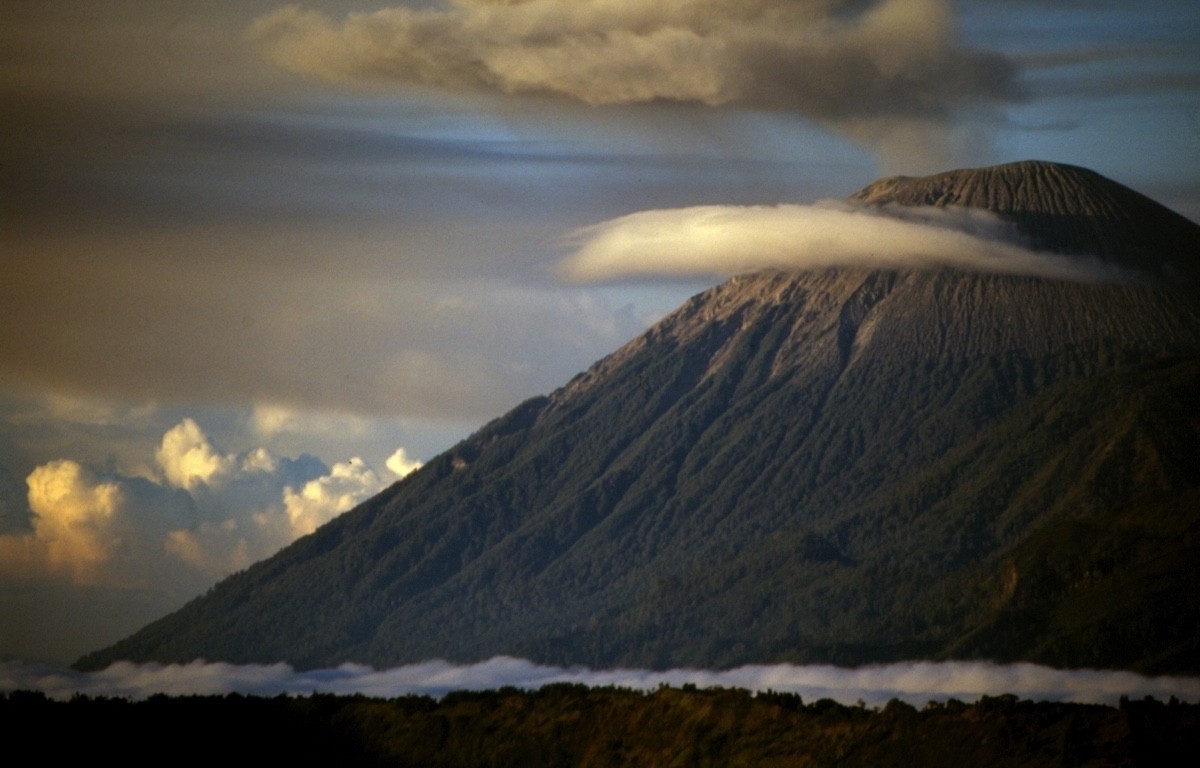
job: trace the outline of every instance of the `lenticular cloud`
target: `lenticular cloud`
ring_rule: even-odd
[[[611,281],[652,277],[727,276],[756,269],[850,267],[887,268],[951,267],[980,272],[1027,275],[1084,282],[1129,279],[1115,267],[1093,260],[1039,251],[1027,247],[1013,227],[990,212],[971,209],[937,209],[918,211],[901,207],[869,207],[826,200],[815,205],[737,206],[702,206],[637,212],[576,231],[568,242],[576,248],[558,267],[561,277],[572,282]]]
[[[799,693],[806,700],[829,698],[848,705],[859,701],[877,707],[894,698],[916,705],[952,698],[972,702],[983,696],[1009,693],[1031,700],[1115,705],[1121,696],[1166,698],[1173,696],[1188,701],[1200,701],[1200,677],[1145,677],[1128,671],[1060,670],[1029,664],[1000,665],[984,662],[913,662],[848,669],[827,666],[753,665],[720,671],[681,669],[662,671],[632,669],[598,670],[545,666],[510,657],[496,657],[476,664],[456,665],[437,660],[384,670],[350,664],[331,669],[297,671],[287,664],[253,665],[195,662],[179,665],[117,663],[99,672],[83,673],[16,663],[0,663],[0,691],[39,690],[54,698],[68,698],[75,694],[143,698],[160,692],[171,695],[239,693],[264,696],[322,693],[392,697],[413,694],[440,696],[454,690],[477,690],[511,686],[531,690],[551,683],[577,683],[593,686],[615,686],[649,690],[664,684],[672,686],[729,687]]]

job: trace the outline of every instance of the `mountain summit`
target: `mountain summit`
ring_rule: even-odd
[[[528,400],[376,497],[112,647],[80,659],[82,669],[117,660],[275,662],[313,668],[353,661],[381,667],[433,658],[468,661],[505,653],[564,665],[714,666],[786,661],[852,664],[919,658],[1021,659],[1057,665],[1200,673],[1200,366],[1200,304],[1193,293],[1157,283],[1090,284],[932,268],[919,270],[836,269],[742,275],[691,299],[671,315],[549,396]],[[1153,275],[1196,274],[1198,226],[1090,171],[1041,162],[871,184],[852,198],[865,204],[981,206],[1013,221],[1042,248],[1099,255]]]
[[[988,210],[1016,224],[1035,247],[1063,253],[1090,255],[1157,277],[1187,282],[1200,288],[1200,226],[1139,193],[1085,168],[1041,161],[1026,161],[1005,165],[952,171],[925,177],[891,177],[874,182],[850,197],[854,201],[871,205],[930,206],[938,207],[957,206]]]

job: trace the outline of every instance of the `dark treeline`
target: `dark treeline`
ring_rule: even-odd
[[[918,709],[895,700],[880,709],[842,705],[827,699],[806,703],[796,694],[766,692],[756,695],[737,689],[660,688],[651,692],[557,683],[531,692],[509,688],[479,692],[452,692],[440,700],[416,695],[390,699],[320,694],[305,697],[199,696],[153,696],[142,701],[80,695],[62,702],[28,690],[0,695],[0,719],[13,752],[23,743],[47,757],[114,758],[125,764],[158,764],[177,759],[251,761],[300,759],[306,764],[328,759],[338,765],[441,766],[956,766],[1159,766],[1200,764],[1200,705],[1150,700],[1122,701],[1119,707],[1022,701],[1013,696],[985,697],[972,705],[952,700]]]

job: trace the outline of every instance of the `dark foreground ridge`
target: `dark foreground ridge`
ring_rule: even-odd
[[[1191,766],[1200,752],[1200,705],[1145,701],[1124,702],[1118,707],[1022,702],[1011,696],[987,697],[972,705],[954,701],[915,708],[895,700],[878,710],[844,706],[827,699],[805,704],[796,694],[750,694],[739,689],[660,689],[651,693],[555,684],[530,693],[514,690],[451,693],[439,701],[420,695],[388,700],[321,695],[303,698],[206,697],[154,698],[140,702],[80,697],[60,703],[26,691],[0,696],[0,715],[16,747],[43,731],[47,722],[71,736],[54,746],[54,755],[93,761],[116,757],[124,765],[160,765],[169,751],[183,749],[194,760],[311,764],[413,766],[432,768],[531,766],[810,766],[977,766]]]
[[[438,657],[462,663],[506,654],[559,665],[713,668],[771,662],[857,664],[921,658],[1025,660],[1056,666],[1200,673],[1200,367],[1200,299],[1186,283],[1088,284],[947,270],[843,270],[749,274],[707,291],[552,394],[525,402],[386,491],[132,636],[80,660],[79,668],[97,669],[115,660],[287,662],[304,669],[357,661],[381,668]],[[1187,274],[1200,261],[1200,227],[1092,172],[1044,163],[1024,163],[873,184],[856,197],[871,205],[991,205],[1034,238],[1065,252],[1097,253],[1147,274]]]

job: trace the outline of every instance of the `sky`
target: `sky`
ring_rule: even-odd
[[[527,397],[549,392],[696,293],[741,268],[854,260],[878,242],[908,243],[896,257],[941,260],[979,251],[978,269],[1013,261],[1010,241],[994,221],[871,221],[838,201],[877,178],[1036,158],[1087,166],[1200,221],[1200,3],[1036,0],[316,0],[291,6],[271,0],[3,0],[0,11],[0,657],[59,664],[113,642],[385,487]],[[1042,274],[1064,269],[1043,254],[1021,253],[1025,269]],[[864,240],[830,242],[851,223]]]

